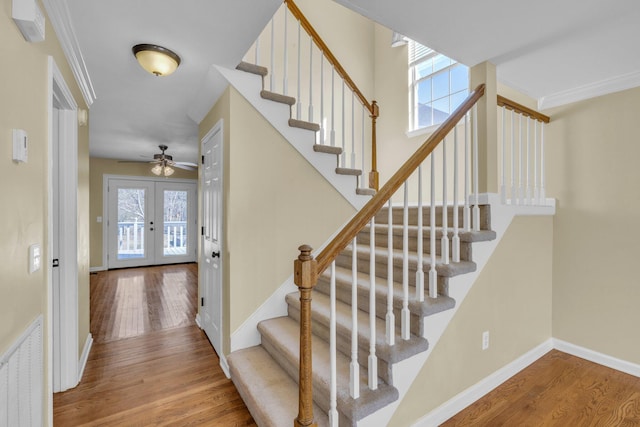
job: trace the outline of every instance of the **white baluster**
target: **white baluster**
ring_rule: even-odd
[[[310,73],[309,78],[309,99],[308,120],[309,122],[313,122],[313,77],[314,73],[313,66],[313,39],[310,35],[309,40],[310,47],[309,52],[309,69]]]
[[[359,375],[360,369],[358,361],[358,330],[357,315],[358,311],[357,288],[358,279],[357,264],[357,239],[353,238],[352,255],[352,289],[351,302],[352,308],[351,312],[352,316],[351,341],[351,352],[350,375],[350,396],[356,400],[359,396]]]
[[[320,122],[319,143],[325,145],[325,128],[324,105],[324,64],[325,60],[324,58],[324,54],[321,50],[320,61]]]
[[[341,97],[342,115],[341,126],[342,148],[343,152],[342,153],[341,166],[345,168],[347,164],[346,159],[346,149],[345,126],[345,83],[342,79],[342,92]]]
[[[283,57],[283,94],[287,96],[288,90],[288,51],[287,34],[288,8],[284,7],[284,30],[283,45],[284,43],[283,52],[284,50]]]
[[[370,328],[368,366],[368,385],[371,390],[376,390],[378,387],[378,375],[376,349],[376,307],[375,266],[375,218],[372,218],[370,222],[370,271],[369,278],[370,282],[369,299],[369,318]]]
[[[418,258],[416,276],[416,299],[422,303],[424,300],[424,268],[423,251],[424,253],[423,244],[423,204],[422,183],[423,185],[422,176],[422,163],[418,168],[418,201],[417,216],[418,214],[417,223],[417,252]]]
[[[407,340],[410,338],[410,313],[408,308],[409,288],[409,258],[408,235],[408,180],[404,182],[404,195],[403,218],[403,296],[401,318],[401,333],[402,339]]]
[[[458,129],[456,125],[454,129],[454,147],[453,158],[454,171],[453,175],[454,179],[453,186],[453,227],[452,250],[452,262],[460,262],[460,249],[459,226],[458,187]]]
[[[274,23],[275,15],[271,20],[271,42],[270,46],[271,50],[270,57],[270,91],[275,92],[275,50],[274,46],[275,36],[275,27]]]
[[[526,154],[525,158],[526,164],[526,180],[525,195],[524,204],[529,205],[531,204],[531,199],[530,176],[530,125],[531,119],[528,117],[526,117],[526,124],[527,122],[526,131]]]
[[[511,204],[514,205],[516,204],[518,199],[516,187],[515,166],[515,129],[514,112],[512,109],[511,114],[511,166]]]
[[[506,204],[506,157],[505,159],[506,153],[506,127],[505,118],[506,106],[502,106],[502,163],[501,184],[501,188],[500,192],[501,196],[501,202],[503,205]]]
[[[331,426],[338,426],[337,397],[337,372],[336,353],[337,349],[336,342],[336,296],[335,259],[331,265],[330,294],[330,371],[330,402],[329,417]]]
[[[524,197],[523,174],[523,151],[522,132],[523,128],[522,123],[522,116],[523,115],[519,114],[518,127],[518,144],[519,148],[518,161],[518,204],[523,206],[524,202]]]
[[[430,196],[431,200],[430,211],[430,260],[429,283],[429,296],[432,298],[437,298],[438,294],[437,283],[436,258],[436,220],[435,197],[435,156],[433,152],[430,154],[431,160],[431,174],[430,189],[431,193]]]
[[[365,108],[363,104],[362,108],[361,127],[361,169],[364,177],[365,171],[365,157],[366,159],[365,152]],[[361,186],[364,187],[366,186],[365,182],[363,177]]]
[[[474,204],[472,209],[473,217],[473,229],[476,231],[480,230],[480,221],[479,198],[479,176],[478,141],[478,123],[477,104],[475,104],[473,108],[473,121],[474,125],[473,136],[473,152],[474,170],[473,174],[474,190]]]
[[[297,87],[296,110],[296,119],[301,121],[301,110],[300,106],[301,104],[301,23],[298,19],[298,47],[297,70]]]
[[[442,142],[443,156],[442,155],[443,163],[443,183],[442,214],[442,226],[441,249],[441,255],[443,264],[449,264],[449,248],[448,225],[448,207],[447,202],[448,198],[447,191],[447,171],[446,148],[446,142],[447,138],[445,137]],[[433,235],[435,238],[435,233]]]
[[[260,38],[258,38],[255,43],[255,57],[254,61],[255,65],[258,65],[259,63],[259,52],[260,42]]]
[[[356,163],[355,140],[355,108],[354,110],[355,104],[355,94],[352,90],[351,109],[351,141],[352,145],[351,150],[351,168],[354,169],[356,168]],[[363,172],[364,174],[364,169]]]
[[[395,316],[393,310],[393,229],[393,212],[391,199],[388,200],[388,244],[387,287],[387,302],[386,325],[386,343],[390,345],[395,345]]]
[[[471,216],[469,203],[470,187],[469,183],[470,177],[470,161],[469,157],[470,151],[470,126],[469,113],[465,114],[464,157],[464,196],[463,219],[463,228],[466,232],[470,230],[470,220]]]
[[[540,205],[546,205],[545,180],[545,169],[544,146],[544,132],[545,124],[541,122],[541,129],[540,152],[540,163],[541,167],[540,174]]]
[[[539,189],[538,182],[538,122],[537,119],[534,123],[534,182],[534,202],[536,205],[540,205]]]
[[[335,89],[335,69],[336,68],[332,67],[331,84],[331,125],[330,138],[331,146],[335,146]]]

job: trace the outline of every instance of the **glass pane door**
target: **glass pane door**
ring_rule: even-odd
[[[117,257],[118,260],[137,258],[144,258],[146,254],[145,250],[145,210],[147,194],[145,188],[117,188],[118,225],[117,238],[118,236]]]
[[[153,201],[155,188],[153,181],[120,179],[109,179],[108,191],[108,268],[117,268],[150,265],[155,262],[154,249],[154,237],[155,233],[154,216],[154,205]]]
[[[163,214],[164,218],[163,245],[163,256],[186,255],[188,236],[187,230],[188,210],[188,192],[181,190],[164,190],[164,210]]]
[[[156,213],[162,213],[157,218],[162,221],[158,225],[158,231],[162,230],[162,235],[157,234],[156,247],[156,263],[162,264],[195,261],[196,253],[196,211],[195,207],[196,193],[196,184],[188,182],[157,182],[155,191],[156,203]]]

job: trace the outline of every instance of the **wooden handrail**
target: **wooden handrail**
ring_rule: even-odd
[[[502,96],[497,94],[497,105],[501,107],[503,106],[510,110],[523,115],[544,123],[549,123],[550,117],[540,113],[525,106]]]
[[[377,114],[372,104],[367,99],[359,89],[331,51],[323,40],[312,26],[308,20],[298,7],[293,0],[283,0],[295,18],[299,20],[302,26],[312,38],[329,62],[332,64],[336,71],[342,78],[350,89],[355,93],[362,103],[369,111],[372,115]]]
[[[316,258],[318,276],[326,269],[337,256],[370,221],[373,216],[380,210],[400,187],[473,106],[484,94],[485,85],[481,83],[471,94],[402,166],[375,195],[351,220]]]

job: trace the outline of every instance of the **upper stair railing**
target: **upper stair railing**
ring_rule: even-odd
[[[356,174],[361,171],[358,188],[367,187],[362,177],[369,169],[368,187],[377,190],[378,184],[376,141],[376,121],[379,115],[379,108],[375,100],[369,101],[295,3],[291,0],[284,0],[284,4],[276,13],[269,24],[246,55],[244,61],[267,67],[269,74],[264,83],[264,90],[296,98],[296,103],[292,106],[291,117],[297,120],[320,124],[320,129],[316,138],[316,144],[327,147],[322,151],[340,153],[338,168],[349,174]],[[367,158],[371,158],[371,166],[368,170]]]
[[[549,117],[509,99],[498,95],[497,100],[498,107],[501,112],[501,139],[500,192],[502,204],[538,206],[547,205],[545,186],[544,135],[544,125],[550,121]]]
[[[367,387],[372,390],[378,389],[378,373],[376,351],[376,262],[375,249],[376,217],[384,206],[388,205],[388,215],[385,219],[388,231],[387,286],[387,305],[385,317],[386,344],[393,347],[397,339],[410,340],[410,322],[409,301],[425,301],[425,271],[428,264],[428,298],[438,297],[437,269],[442,265],[460,261],[460,232],[480,229],[480,212],[478,204],[478,136],[476,114],[478,100],[484,95],[485,87],[482,83],[469,96],[405,163],[319,254],[315,260],[311,254],[311,248],[306,245],[300,247],[300,255],[294,264],[294,280],[300,291],[300,340],[299,411],[293,426],[314,426],[312,384],[311,335],[311,293],[321,274],[330,267],[331,308],[330,337],[331,389],[329,417],[331,426],[338,426],[336,365],[335,258],[350,245],[352,249],[352,313],[350,383],[350,395],[354,400],[360,396],[358,349],[358,308],[357,283],[359,270],[357,266],[358,234],[369,226],[369,245],[359,249],[369,251],[369,297],[368,378]],[[396,325],[394,311],[394,245],[392,233],[395,212],[402,214],[402,262],[402,305],[399,337],[396,337]],[[416,274],[414,296],[409,295],[409,204],[417,210],[417,246]],[[423,260],[423,223],[423,199],[428,200],[430,227],[430,247]],[[402,201],[402,208],[393,206],[392,198],[402,186],[403,190],[398,196]],[[429,186],[423,185],[423,169],[427,170]],[[440,212],[436,212],[436,205],[444,206]],[[435,248],[438,237],[440,241],[440,249]],[[454,208],[450,214],[448,206]],[[458,211],[462,211],[462,222]],[[436,223],[440,228],[436,234]]]

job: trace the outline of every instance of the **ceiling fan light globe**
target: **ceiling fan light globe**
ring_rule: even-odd
[[[156,164],[156,165],[152,167],[151,172],[156,175],[159,176],[162,174],[162,167],[160,164]]]
[[[164,176],[167,177],[173,175],[173,174],[175,171],[172,167],[168,166],[165,166],[164,169]]]

